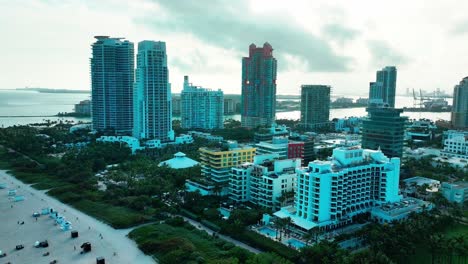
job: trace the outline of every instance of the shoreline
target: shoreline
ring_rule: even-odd
[[[105,257],[107,263],[158,263],[152,257],[143,253],[134,241],[127,237],[128,233],[136,227],[125,229],[116,229],[46,194],[46,191],[36,190],[31,185],[23,183],[5,170],[0,170],[0,183],[6,183],[8,187],[0,190],[0,211],[2,211],[2,225],[0,229],[0,249],[8,255],[2,258],[2,262],[7,261],[14,263],[32,263],[37,261],[36,257],[51,261],[56,258],[60,263],[94,263],[99,256]],[[73,229],[79,232],[79,238],[72,240],[69,231],[61,231],[58,227],[53,225],[53,219],[46,215],[38,218],[38,222],[34,222],[32,212],[39,211],[45,207],[52,207],[72,223]],[[24,195],[25,200],[18,202],[8,201],[8,189],[17,189],[19,195]],[[93,248],[91,252],[86,254],[79,254],[79,246],[84,242],[91,242]],[[37,249],[32,247],[33,243],[47,238],[51,246],[46,249]],[[23,244],[25,248],[19,251],[13,249],[18,244]],[[46,257],[39,255],[46,251],[51,252],[50,256]],[[18,218],[24,221],[25,225],[17,225]],[[72,248],[76,246],[76,251]],[[113,256],[114,252],[118,254]]]

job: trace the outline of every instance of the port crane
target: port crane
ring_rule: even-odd
[[[424,101],[430,101],[433,100],[429,97],[424,97],[421,88],[419,91],[419,99],[414,89],[412,89],[413,93],[413,107],[415,108],[417,107],[422,108],[424,105]]]

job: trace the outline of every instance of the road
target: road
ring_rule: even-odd
[[[193,226],[200,230],[202,230],[206,231],[209,235],[213,235],[213,233],[216,233],[219,238],[232,243],[235,245],[245,249],[256,254],[261,253],[263,252],[259,250],[248,245],[244,243],[234,239],[228,236],[223,235],[216,232],[205,226],[199,222],[183,216],[179,216],[184,218],[184,220],[191,224]]]

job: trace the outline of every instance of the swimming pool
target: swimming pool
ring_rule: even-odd
[[[263,234],[266,235],[271,236],[269,237],[275,238],[277,234],[276,230],[275,230],[271,228],[267,227],[264,226],[264,227],[259,228],[258,231]]]
[[[285,244],[290,245],[298,249],[299,249],[306,246],[307,245],[303,242],[297,239],[293,238],[290,239],[285,242],[287,243]]]
[[[218,209],[220,213],[223,217],[229,218],[230,216],[230,211],[224,208],[220,208]]]

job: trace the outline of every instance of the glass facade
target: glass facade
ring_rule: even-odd
[[[407,122],[407,117],[401,116],[400,115],[403,111],[402,109],[386,108],[367,108],[368,116],[362,120],[362,147],[366,149],[371,149],[376,150],[380,148],[385,155],[389,157],[402,157],[405,127]]]
[[[465,77],[460,83],[460,84],[455,86],[453,96],[453,106],[451,115],[451,119],[452,125],[456,128],[464,129],[468,128],[468,77]]]
[[[136,79],[134,93],[134,121],[133,136],[140,139],[159,139],[163,142],[174,140],[174,133],[172,129],[171,90],[170,84],[168,81],[168,74],[166,47],[165,42],[157,41],[143,41],[138,44],[138,49],[136,75]]]
[[[118,38],[111,38],[107,36],[96,36],[97,41],[92,44],[92,57],[90,60],[91,71],[92,105],[92,119],[93,129],[101,131],[108,130],[114,131],[119,134],[130,134],[132,130],[133,120],[133,94],[132,94],[134,79],[134,46],[132,42]]]
[[[314,128],[322,126],[329,122],[330,108],[330,97],[331,87],[326,85],[301,85],[301,123],[304,127],[309,128]]]

